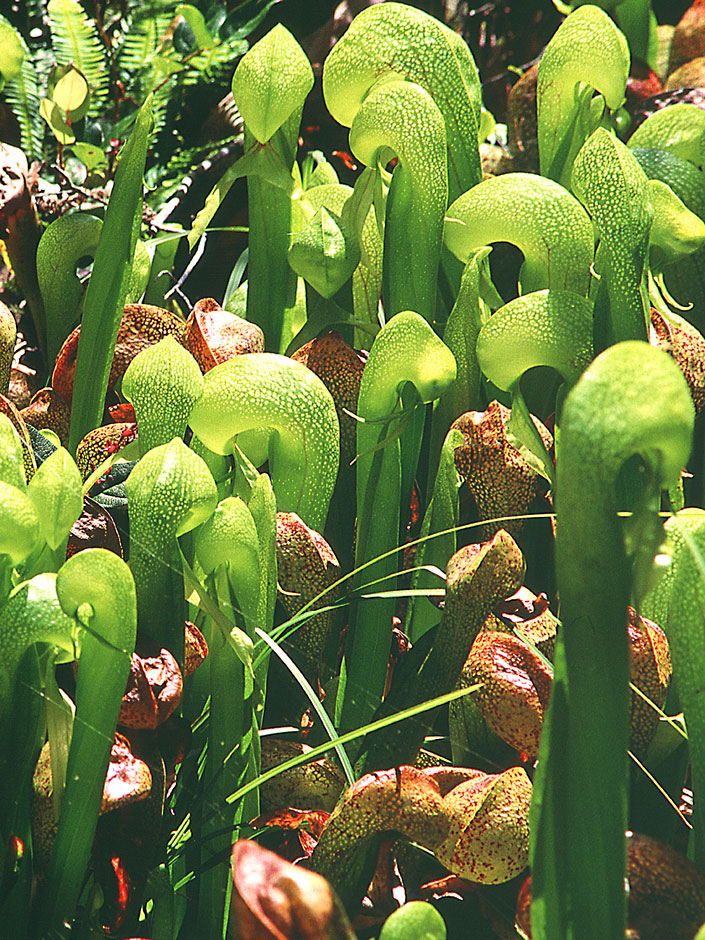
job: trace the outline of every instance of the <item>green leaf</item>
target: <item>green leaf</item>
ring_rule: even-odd
[[[358,241],[350,227],[344,225],[342,218],[323,205],[310,221],[305,229],[293,235],[288,251],[289,263],[295,272],[306,279],[322,297],[331,298],[352,275],[360,260],[360,250]]]
[[[107,98],[109,90],[110,74],[106,50],[100,38],[94,22],[90,20],[81,3],[76,0],[49,0],[47,11],[52,37],[54,54],[60,65],[71,64],[83,74],[91,90],[91,114],[99,114]]]
[[[250,675],[254,676],[253,668],[254,646],[252,639],[242,630],[237,627],[222,611],[195,575],[179,546],[180,557],[183,568],[185,585],[190,593],[195,593],[198,597],[200,607],[218,626],[224,636],[228,638],[228,642],[232,649],[248,671]]]
[[[642,549],[653,556],[658,549],[658,510],[661,488],[677,481],[692,446],[694,409],[683,375],[668,355],[642,341],[613,345],[594,360],[568,394],[562,407],[556,470],[555,502],[557,515],[556,576],[561,599],[561,627],[557,636],[551,699],[542,730],[531,812],[532,930],[534,940],[602,940],[624,936],[626,908],[624,886],[628,780],[629,654],[626,619],[632,584],[624,543],[616,484],[625,464],[637,454],[645,464],[641,516],[655,523]]]
[[[248,37],[262,21],[270,10],[279,0],[267,0],[262,6],[262,0],[242,0],[223,21],[219,31],[221,38],[229,42],[233,42]],[[254,7],[256,11],[250,18],[250,13]]]
[[[40,97],[37,72],[24,40],[20,37],[24,55],[20,70],[15,79],[6,83],[3,92],[6,100],[20,125],[21,145],[29,160],[39,158],[42,153],[43,126],[40,114]]]
[[[40,112],[41,116],[49,126],[57,141],[63,145],[75,143],[76,138],[70,126],[60,108],[50,99],[46,98],[42,98],[40,104]]]
[[[0,414],[0,480],[23,491],[27,488],[22,453],[22,445],[18,434],[9,418],[4,414]]]
[[[599,91],[608,107],[616,111],[623,103],[630,62],[629,48],[626,39],[606,13],[591,4],[578,8],[563,22],[546,47],[538,69],[537,99],[538,133],[541,174],[569,186],[573,160],[586,138],[596,128],[589,115],[592,89]],[[588,92],[578,92],[584,86]]]
[[[179,4],[176,8],[175,12],[176,16],[182,16],[192,31],[199,49],[208,49],[215,45],[215,41],[208,30],[203,14],[195,7],[189,4]]]
[[[412,590],[433,590],[438,583],[438,574],[433,572],[432,567],[444,573],[450,559],[457,549],[456,527],[459,523],[459,487],[462,482],[455,467],[454,456],[455,448],[463,444],[463,433],[456,429],[449,431],[443,444],[431,498],[424,516],[414,561],[417,569],[412,576]],[[413,643],[440,620],[440,611],[422,597],[416,597],[411,600],[406,630]]]
[[[121,154],[96,253],[94,265],[85,300],[81,332],[79,341],[71,419],[70,448],[73,453],[82,437],[100,424],[118,327],[122,317],[141,221],[143,178],[147,150],[152,124],[151,99],[149,97],[138,113],[132,133]]]
[[[445,121],[440,110],[429,93],[420,85],[403,81],[387,81],[372,89],[355,114],[350,133],[350,147],[355,156],[369,167],[386,164],[393,153],[400,159],[393,172],[386,205],[384,242],[383,289],[386,317],[391,317],[403,310],[414,310],[432,323],[436,315],[435,304],[443,229],[443,218],[448,198],[447,142]]]
[[[370,6],[359,14],[325,60],[323,72],[323,89],[326,105],[335,119],[345,126],[352,127],[358,112],[374,89],[385,83],[403,81],[419,85],[430,95],[442,114],[446,132],[450,198],[454,199],[481,180],[481,172],[478,147],[478,129],[481,107],[481,91],[478,71],[469,48],[458,34],[425,12],[400,3],[385,3]]]
[[[659,180],[670,188],[689,210],[705,221],[705,190],[702,185],[702,171],[691,162],[665,150],[636,148],[632,152],[649,180]]]
[[[702,699],[700,679],[705,669],[705,651],[702,614],[705,597],[705,511],[697,508],[686,508],[667,520],[665,527],[669,537],[670,565],[655,589],[643,599],[644,615],[654,617],[667,635],[673,666],[673,681],[680,705],[684,714],[688,735],[694,791],[702,794],[705,787],[705,704]],[[694,803],[693,820],[693,844],[696,864],[702,869],[705,864],[705,810],[702,799]]]
[[[600,235],[600,242],[595,267],[600,283],[595,302],[595,345],[597,352],[615,342],[631,339],[647,339],[648,301],[645,288],[646,262],[649,232],[653,217],[646,177],[631,151],[605,129],[599,128],[587,140],[576,157],[572,175],[573,190],[591,215]]]
[[[585,298],[568,291],[554,290],[542,290],[517,298],[499,309],[483,326],[478,336],[477,353],[480,366],[489,379],[501,389],[508,390],[529,369],[539,366],[548,366],[556,370],[569,382],[574,382],[593,358],[592,337],[592,303]]]
[[[73,917],[85,877],[93,843],[119,710],[127,679],[136,636],[136,608],[134,584],[127,565],[115,554],[104,549],[88,549],[75,554],[61,568],[56,578],[56,592],[63,611],[82,625],[80,658],[76,682],[76,713],[66,776],[66,785],[56,839],[49,867],[41,911],[42,933],[54,933]]]
[[[39,242],[36,261],[38,281],[46,312],[46,337],[47,353],[51,361],[55,360],[63,343],[79,320],[84,287],[76,273],[79,260],[85,257],[95,257],[104,222],[96,216],[85,212],[74,212],[55,219],[45,230]]]
[[[558,183],[535,174],[512,173],[486,179],[460,197],[448,207],[444,233],[445,245],[465,264],[475,249],[496,242],[511,242],[520,248],[524,257],[519,279],[522,294],[549,287],[553,289],[568,290],[587,296],[590,279],[590,269],[594,256],[594,237],[591,221],[585,210],[571,193]]]
[[[339,458],[339,430],[337,414],[329,391],[317,376],[305,367],[286,357],[265,352],[249,356],[235,356],[212,369],[205,375],[203,395],[192,411],[189,422],[194,433],[214,452],[224,454],[232,452],[234,435],[255,428],[273,429],[269,444],[269,464],[279,510],[297,512],[306,524],[318,531],[323,529],[330,499],[337,474]]]
[[[648,183],[649,196],[654,212],[654,219],[650,232],[650,254],[652,270],[660,270],[664,264],[677,260],[681,255],[691,253],[702,247],[705,242],[705,223],[685,206],[681,200],[667,184],[659,180],[650,179]]]
[[[38,468],[27,488],[27,494],[36,507],[40,523],[42,537],[53,551],[67,539],[70,530],[80,515],[83,507],[82,478],[74,460],[66,449],[62,447],[53,452]]]
[[[301,107],[313,85],[313,72],[309,61],[298,43],[284,26],[279,23],[245,54],[238,64],[232,79],[232,91],[234,99],[246,125],[257,141],[262,144],[266,143],[297,109]]]
[[[631,135],[628,142],[630,149],[638,148],[664,150],[699,167],[705,162],[705,112],[695,105],[684,103],[669,106],[653,113]]]
[[[221,566],[225,567],[235,599],[248,627],[248,633],[253,633],[257,622],[260,588],[260,546],[255,522],[246,503],[238,497],[228,497],[219,503],[215,511],[198,529],[195,539],[195,556],[205,574],[209,575]]]
[[[177,538],[197,527],[211,515],[217,504],[216,486],[211,473],[204,461],[177,437],[170,442],[152,448],[136,464],[125,484],[130,514],[131,547],[130,565],[136,584],[140,631],[163,643],[180,659],[179,650],[183,653],[183,621],[175,613],[183,599],[183,583],[177,563],[178,555]]]
[[[7,556],[13,566],[22,564],[35,548],[40,536],[40,522],[35,505],[24,490],[0,480],[0,556]]]
[[[20,36],[5,17],[0,16],[0,74],[2,78],[0,85],[0,91],[5,82],[13,80],[19,76],[25,55],[23,44]]]
[[[81,142],[77,142],[71,145],[71,149],[76,157],[84,164],[89,172],[103,167],[107,168],[107,156],[101,148]]]
[[[385,921],[379,936],[379,940],[446,940],[446,929],[444,919],[434,906],[424,901],[409,901],[392,913]]]
[[[133,404],[138,428],[140,452],[142,456],[158,445],[167,444],[175,437],[183,438],[191,410],[202,394],[203,386],[203,376],[195,359],[173,336],[168,336],[158,342],[146,347],[132,360],[123,377],[122,391],[127,400]]]
[[[404,310],[391,318],[375,337],[362,377],[358,402],[358,414],[364,421],[357,425],[357,524],[355,589],[367,581],[386,577],[397,570],[400,564],[393,551],[399,543],[403,451],[398,439],[401,434],[408,453],[415,455],[408,475],[414,476],[423,426],[411,421],[406,425],[402,423],[398,400],[405,386],[413,386],[412,392],[417,402],[430,402],[440,396],[456,379],[456,364],[453,355],[419,313]],[[389,636],[378,625],[390,621],[396,607],[393,597],[366,601],[358,605],[349,627],[345,657],[345,669],[339,686],[336,712],[340,714],[339,728],[346,730],[370,718],[381,700],[388,660]]]
[[[63,75],[59,78],[51,92],[52,99],[72,123],[82,119],[87,112],[90,98],[90,89],[85,77],[75,66],[69,66]]]

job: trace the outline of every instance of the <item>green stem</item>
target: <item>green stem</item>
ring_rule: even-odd
[[[114,554],[102,549],[88,549],[70,558],[57,575],[56,591],[64,611],[84,624],[76,689],[76,712],[66,774],[66,783],[57,835],[49,867],[44,905],[40,915],[45,927],[59,929],[73,917],[89,861],[118,714],[128,675],[136,634],[136,599],[132,577],[125,563]]]
[[[398,156],[399,162],[393,173],[387,200],[383,261],[383,294],[387,319],[403,310],[414,310],[431,323],[435,317],[436,293],[444,217],[448,196],[445,124],[441,113],[431,97],[421,86],[407,82],[392,81],[372,90],[355,116],[350,133],[350,147],[355,156],[369,166],[387,162],[392,155]]]
[[[428,402],[439,396],[455,380],[456,368],[452,354],[418,314],[406,311],[397,315],[378,333],[363,372],[357,411],[366,421],[358,426],[357,499],[358,524],[355,562],[358,567],[380,556],[386,556],[355,576],[355,587],[393,573],[398,569],[398,556],[388,554],[399,542],[402,471],[400,443],[394,432],[399,422],[394,416],[399,396],[406,382],[412,384],[420,402]],[[351,621],[345,657],[345,669],[339,688],[337,708],[342,730],[358,726],[369,719],[379,704],[383,690],[389,653],[391,621],[396,602],[394,598],[360,600]],[[420,429],[406,427],[410,453],[414,450],[413,436],[419,437]],[[414,475],[407,467],[407,476]]]
[[[129,510],[131,543],[130,568],[135,579],[140,629],[147,636],[162,644],[180,660],[183,654],[184,626],[180,613],[183,607],[183,585],[180,556],[176,539],[207,519],[215,508],[217,499],[215,482],[203,460],[183,444],[178,437],[169,443],[153,448],[136,465],[126,483]]]
[[[243,664],[214,624],[209,643],[210,677],[211,692],[205,772],[205,794],[207,805],[199,835],[202,841],[201,859],[204,868],[200,876],[198,924],[203,935],[221,939],[227,911],[229,869],[227,863],[230,847],[237,838],[240,825],[255,817],[259,811],[259,795],[256,789],[235,805],[228,804],[224,798],[240,785],[256,778],[259,769],[258,752],[255,746],[258,734],[253,711],[253,683],[246,676]],[[222,569],[214,576],[219,604],[226,609],[234,605],[226,572]],[[213,865],[213,859],[220,856],[220,863]]]
[[[594,361],[567,396],[561,418],[556,487],[557,531],[556,565],[562,627],[557,636],[550,707],[542,731],[532,813],[532,929],[535,940],[601,940],[624,936],[625,829],[627,822],[627,751],[629,731],[629,656],[626,619],[632,581],[617,512],[620,507],[615,488],[625,463],[636,455],[646,464],[646,503],[652,507],[662,488],[676,481],[692,446],[693,408],[683,376],[667,355],[636,341],[613,346]],[[651,549],[657,550],[658,530]]]
[[[296,276],[289,264],[287,253],[292,225],[291,198],[286,191],[261,176],[250,174],[248,180],[249,258],[248,262],[247,319],[260,326],[264,333],[266,349],[278,353],[288,344],[288,337],[283,334],[286,309],[294,304],[296,293]],[[294,163],[301,113],[299,108],[267,144],[280,158],[290,173]],[[253,139],[246,133],[246,147]]]
[[[152,107],[150,96],[139,111],[130,137],[123,149],[95,255],[93,270],[86,295],[78,350],[72,407],[69,450],[75,455],[77,445],[86,434],[101,424],[105,398],[117,334],[129,285],[132,265],[141,224],[143,178],[147,149],[152,126]]]

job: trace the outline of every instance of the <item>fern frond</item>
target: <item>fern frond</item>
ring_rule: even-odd
[[[165,167],[158,164],[146,172],[145,179],[148,189],[147,201],[152,208],[156,210],[170,198],[182,184],[187,174],[198,173],[200,167],[206,160],[215,159],[228,148],[234,148],[238,145],[242,146],[242,133],[225,136],[220,139],[174,152]]]
[[[243,40],[223,42],[199,53],[189,59],[189,67],[182,80],[184,85],[192,85],[197,84],[205,78],[210,83],[217,83],[227,73],[232,74],[239,59],[248,49],[248,43]]]
[[[136,12],[125,21],[123,40],[117,56],[118,68],[125,73],[138,73],[148,66],[152,57],[157,50],[174,16],[173,12],[158,11],[150,7],[146,7]]]
[[[42,159],[44,125],[39,112],[40,98],[36,69],[30,53],[26,45],[22,39],[25,54],[20,73],[14,80],[6,83],[3,92],[6,101],[18,122],[21,134],[21,146],[29,160]]]
[[[110,77],[106,51],[93,24],[78,0],[49,0],[47,8],[54,52],[59,65],[71,63],[83,73],[91,89],[91,100],[88,115],[95,116],[100,114],[108,96]]]

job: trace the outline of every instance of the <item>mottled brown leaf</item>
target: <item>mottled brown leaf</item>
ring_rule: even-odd
[[[289,807],[308,810],[318,809],[328,811],[332,810],[345,787],[345,778],[341,770],[328,758],[323,757],[283,772],[263,784],[260,790],[263,810],[278,810]],[[309,746],[298,742],[279,740],[266,735],[261,741],[261,764],[263,772],[311,750]]]
[[[461,784],[450,791],[443,799],[449,821],[448,837],[435,850],[436,857],[453,873],[474,882],[485,884],[500,884],[521,873],[528,863],[529,841],[529,826],[528,815],[532,789],[531,783],[523,768],[512,767],[500,774],[482,776]]]
[[[630,677],[633,684],[658,708],[664,708],[672,672],[669,646],[665,634],[656,623],[638,616],[631,606],[628,611],[628,628],[630,655]],[[659,722],[659,713],[636,692],[631,691],[630,746],[638,756],[645,756]]]
[[[124,727],[154,729],[168,718],[180,703],[183,686],[182,675],[176,660],[168,650],[162,648],[157,655],[146,657],[133,653],[127,687],[121,703],[118,723]]]
[[[509,441],[506,431],[511,411],[494,400],[485,412],[468,412],[456,420],[450,428],[463,432],[464,443],[455,449],[454,456],[457,472],[466,482],[477,507],[478,519],[482,521],[525,514],[535,497],[546,492],[546,482],[533,469]],[[523,529],[523,520],[493,523],[480,527],[478,537],[482,541],[489,540],[501,526],[515,536]],[[533,419],[546,446],[550,448],[553,442],[550,433],[538,420]]]
[[[464,667],[461,683],[463,687],[481,682],[482,688],[473,696],[473,700],[490,727],[499,737],[533,761],[537,754],[543,718],[549,702],[552,680],[552,672],[529,646],[514,635],[497,631],[479,633]]]
[[[651,344],[661,348],[672,356],[686,378],[697,414],[705,402],[705,340],[698,330],[685,320],[675,315],[667,319],[653,307],[651,310],[650,337]]]
[[[137,439],[137,427],[135,422],[120,422],[99,427],[91,431],[79,442],[76,453],[76,462],[84,482],[103,461]]]
[[[356,414],[362,373],[366,359],[365,354],[355,349],[347,343],[337,331],[332,331],[307,343],[294,353],[292,358],[306,366],[320,378],[329,390],[335,403],[340,425],[341,445],[341,463],[346,464],[351,462],[356,454],[357,422],[346,411]]]
[[[253,841],[240,840],[233,846],[231,862],[233,884],[229,937],[233,940],[354,940],[354,936],[342,906],[328,883],[320,875],[291,864]]]
[[[132,359],[143,349],[158,342],[170,334],[179,340],[184,328],[184,322],[171,312],[155,306],[146,304],[127,304],[125,308],[118,331],[114,355],[109,375],[108,390],[122,377]],[[75,328],[64,343],[57,358],[52,377],[52,386],[70,404],[72,397],[80,330],[80,326]]]
[[[182,339],[183,344],[195,358],[202,372],[206,373],[215,366],[237,355],[264,351],[264,336],[262,330],[255,324],[225,310],[212,298],[197,300],[186,322]]]
[[[122,546],[119,534],[111,515],[107,510],[92,499],[86,495],[82,513],[71,529],[68,539],[67,552],[67,557],[87,548],[104,548],[123,558]]]
[[[68,443],[70,419],[70,407],[61,395],[54,388],[44,388],[36,392],[28,406],[22,409],[21,414],[26,424],[30,425],[39,430],[48,429],[54,432],[59,438],[65,448]]]
[[[291,617],[340,578],[340,568],[337,558],[324,538],[317,532],[305,525],[296,513],[277,512],[276,521],[276,547],[279,584],[282,590],[279,597]],[[312,663],[316,663],[324,649],[335,619],[336,611],[327,611],[298,627],[292,638],[292,642]],[[335,601],[339,591],[333,590],[327,592],[320,600],[313,603],[313,608],[332,605]]]
[[[626,835],[627,855],[627,876],[625,880],[628,905],[628,927],[624,937],[640,940],[691,940],[705,919],[705,875],[687,858],[669,846],[651,837],[627,831]],[[521,937],[531,940],[530,906],[531,902],[531,877],[522,884],[517,900],[516,922]]]

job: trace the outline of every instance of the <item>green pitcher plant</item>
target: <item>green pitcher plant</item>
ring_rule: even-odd
[[[705,298],[699,286],[705,248],[705,121],[699,109],[681,103],[657,110],[623,143],[615,129],[630,67],[630,45],[605,5],[577,4],[550,40],[538,66],[536,109],[540,173],[483,174],[479,146],[492,119],[482,120],[482,89],[472,53],[459,34],[418,8],[388,1],[361,12],[322,62],[322,102],[344,131],[360,171],[347,186],[323,154],[299,154],[301,118],[315,75],[303,47],[279,24],[232,63],[231,94],[244,124],[243,149],[206,198],[189,231],[146,232],[157,197],[144,187],[158,87],[136,112],[104,212],[69,212],[46,227],[36,253],[40,346],[51,360],[80,322],[68,444],[64,448],[34,408],[19,413],[8,397],[15,330],[0,306],[0,620],[7,652],[0,665],[0,838],[9,860],[0,867],[0,909],[12,937],[87,936],[110,927],[96,832],[106,772],[129,673],[157,648],[174,659],[181,691],[165,726],[144,745],[163,778],[149,802],[156,821],[153,857],[140,879],[123,877],[125,930],[156,940],[218,939],[247,933],[228,861],[235,842],[296,818],[314,869],[327,877],[354,918],[373,874],[401,837],[411,863],[399,866],[413,891],[416,852],[483,889],[531,869],[531,931],[535,940],[622,940],[627,922],[625,830],[644,816],[640,794],[647,774],[658,778],[658,755],[677,753],[662,789],[677,806],[688,765],[694,792],[691,855],[705,873],[705,725],[700,703],[703,531],[695,410],[705,401]],[[233,262],[226,295],[197,303],[193,316],[163,288],[167,241],[203,247],[226,193],[242,177],[247,183],[249,250]],[[495,646],[532,656],[551,689],[526,749],[503,740],[491,723],[491,677],[472,682],[472,658]],[[669,699],[645,702],[659,730],[629,760],[631,608],[663,630],[674,675]],[[48,868],[42,870],[32,836],[32,776],[42,747],[50,748],[52,819]],[[271,781],[305,768],[308,778],[338,781],[321,805],[269,805]],[[115,345],[127,302],[151,305],[157,298],[169,328],[150,337],[130,320],[140,342]],[[76,550],[82,515],[112,514],[123,546]],[[210,50],[213,28],[197,8],[181,3],[171,24]],[[54,106],[73,79],[98,88],[98,77],[76,68],[53,78],[45,111],[63,134]],[[648,23],[629,7],[616,17],[643,54]],[[283,557],[286,527],[304,532],[317,557]],[[209,659],[190,675],[188,629],[203,635]],[[296,665],[309,627],[326,619],[307,668]],[[19,74],[3,51],[10,35],[0,18],[0,73]],[[520,250],[518,273],[503,265],[500,241]],[[654,827],[672,828],[673,807],[661,798]],[[258,336],[246,352],[232,340],[238,323]],[[178,726],[187,731],[173,758],[166,744]],[[306,718],[290,714],[304,693],[312,707]],[[86,285],[77,275],[77,262],[94,258]],[[451,753],[474,766],[441,768]],[[539,535],[522,524],[542,517]],[[106,423],[116,402],[120,425]],[[520,501],[511,488],[527,477]]]

